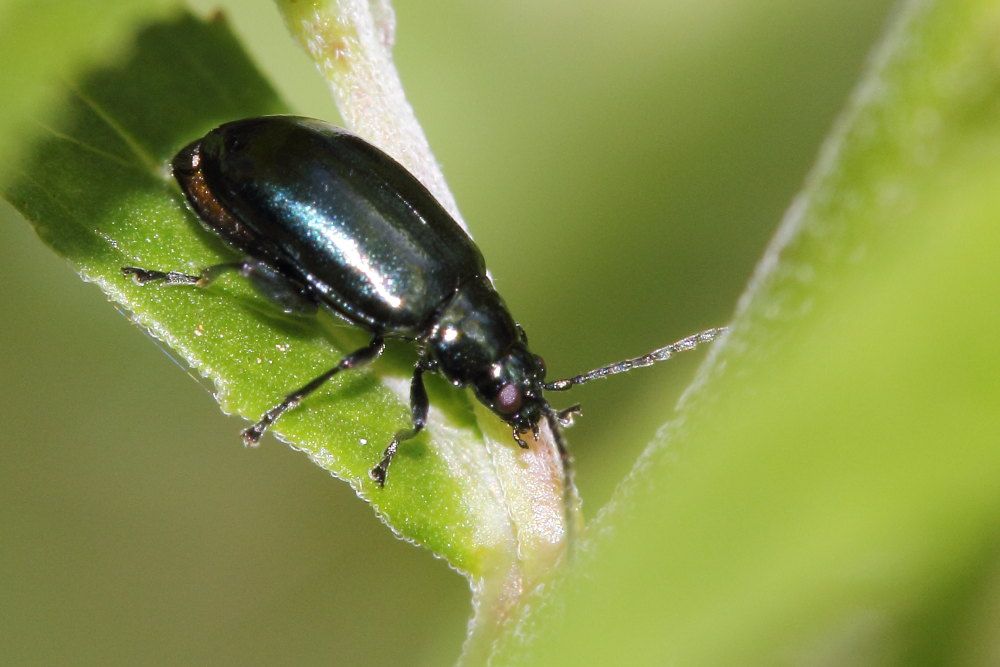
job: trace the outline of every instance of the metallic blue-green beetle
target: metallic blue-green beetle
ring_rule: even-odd
[[[206,268],[198,275],[125,267],[122,272],[142,284],[153,282],[207,286],[221,271],[238,270],[254,281],[260,290],[291,311],[323,307],[371,333],[371,341],[304,386],[288,395],[242,435],[247,444],[256,444],[268,426],[338,372],[370,362],[383,353],[386,337],[418,341],[421,351],[411,382],[412,427],[397,432],[370,476],[382,486],[399,443],[415,436],[425,425],[429,405],[421,375],[437,370],[457,387],[470,386],[479,400],[511,426],[518,445],[528,446],[520,434],[531,432],[537,437],[541,418],[549,422],[563,456],[565,451],[559,431],[578,406],[556,412],[545,399],[544,390],[564,390],[582,382],[651,364],[684,347],[682,342],[569,379],[546,383],[544,363],[528,349],[526,337],[487,277],[484,259],[475,244],[419,181],[386,154],[351,133],[321,121],[293,116],[271,116],[228,122],[182,149],[171,162],[174,175],[201,222],[244,256],[244,260]],[[687,347],[717,335],[714,329]]]

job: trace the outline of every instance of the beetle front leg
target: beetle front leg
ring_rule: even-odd
[[[376,467],[370,471],[371,478],[377,482],[380,487],[384,487],[389,466],[401,442],[413,438],[425,428],[428,412],[429,402],[426,390],[423,383],[422,376],[427,368],[425,360],[421,358],[416,365],[411,382],[410,401],[412,420],[412,428],[397,431],[389,445],[383,453],[383,458]]]

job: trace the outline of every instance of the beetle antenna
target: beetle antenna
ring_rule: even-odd
[[[695,349],[698,345],[711,342],[724,333],[728,332],[728,327],[720,327],[710,329],[691,335],[666,346],[654,350],[644,355],[621,361],[595,369],[574,377],[547,382],[543,386],[545,390],[554,391],[563,391],[575,386],[595,379],[599,379],[633,370],[637,368],[649,366],[655,363],[669,359],[679,352]]]

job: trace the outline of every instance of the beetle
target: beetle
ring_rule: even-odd
[[[416,436],[426,425],[429,403],[423,380],[424,373],[439,372],[456,387],[471,387],[477,399],[511,427],[515,443],[527,448],[523,433],[538,437],[541,419],[547,420],[562,456],[568,458],[559,427],[568,425],[579,406],[556,411],[545,398],[545,391],[562,391],[582,383],[651,364],[717,337],[724,329],[710,329],[644,355],[605,366],[571,378],[545,382],[545,362],[528,348],[527,338],[489,279],[482,254],[469,236],[415,177],[385,153],[348,131],[322,121],[296,116],[266,116],[227,122],[181,149],[171,161],[172,173],[200,222],[243,256],[243,260],[207,267],[196,275],[123,266],[122,273],[141,285],[159,283],[205,287],[225,271],[239,271],[286,310],[305,312],[323,308],[370,333],[370,341],[297,390],[290,393],[242,433],[245,444],[254,446],[273,422],[338,373],[370,363],[382,354],[387,337],[415,341],[420,349],[410,384],[411,425],[396,432],[370,476],[381,487],[400,443]]]

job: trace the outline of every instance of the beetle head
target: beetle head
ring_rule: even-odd
[[[506,354],[490,365],[488,372],[476,380],[473,386],[477,398],[502,419],[513,427],[518,444],[525,445],[518,434],[529,431],[537,436],[539,421],[550,409],[544,397],[543,388],[545,369],[543,360],[529,351],[525,344],[515,343]]]

